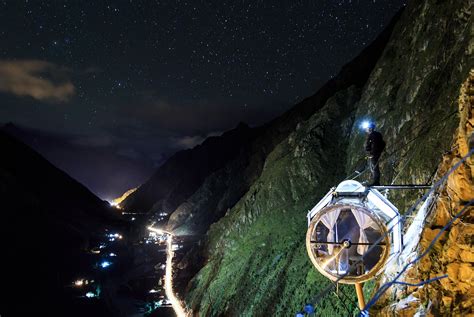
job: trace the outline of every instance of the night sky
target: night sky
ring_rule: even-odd
[[[47,158],[83,183],[102,198],[109,199],[144,181],[163,160],[177,150],[194,146],[210,135],[219,134],[243,121],[255,126],[265,122],[286,110],[301,99],[312,94],[371,42],[406,1],[396,0],[230,1],[30,1],[0,1],[0,123],[14,122]]]

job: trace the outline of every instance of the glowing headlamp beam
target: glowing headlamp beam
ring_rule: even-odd
[[[368,129],[370,126],[370,121],[365,120],[365,121],[362,122],[360,126],[362,129]]]

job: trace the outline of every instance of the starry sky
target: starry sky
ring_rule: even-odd
[[[280,114],[305,97],[312,94],[371,42],[406,1],[402,0],[384,0],[202,1],[197,0],[151,1],[50,1],[0,1],[0,123],[12,122],[21,129],[23,139],[50,160],[87,186],[102,198],[109,199],[145,181],[156,167],[177,150],[193,147],[209,135],[217,135],[243,121],[251,125],[261,124]]]

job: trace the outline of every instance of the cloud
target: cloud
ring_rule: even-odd
[[[75,87],[67,76],[67,70],[52,63],[36,60],[23,60],[21,61],[0,61],[0,91],[13,94],[19,96],[28,96],[41,101],[64,102],[68,101],[75,94]]]
[[[191,148],[201,143],[205,139],[201,136],[195,135],[197,136],[187,136],[179,138],[178,138],[176,142],[179,147],[186,148]]]
[[[200,144],[206,139],[209,137],[214,136],[218,136],[222,134],[224,132],[219,132],[215,131],[217,132],[213,132],[206,134],[208,135],[200,135],[186,136],[174,138],[171,138],[171,143],[175,145],[177,149],[187,149],[192,148],[199,144]]]

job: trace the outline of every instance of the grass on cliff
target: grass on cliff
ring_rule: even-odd
[[[187,299],[188,304],[204,316],[288,316],[302,310],[305,303],[312,303],[316,295],[331,282],[317,272],[311,263],[306,252],[305,237],[307,228],[306,214],[343,175],[345,138],[340,135],[341,129],[332,123],[340,118],[339,105],[334,101],[326,108],[327,112],[316,114],[298,130],[278,145],[268,157],[262,174],[236,206],[209,231],[209,261],[193,280]],[[334,294],[330,294],[319,301],[316,310],[318,316],[346,316],[355,310],[357,301],[352,286],[340,285],[339,292],[344,291],[349,298],[345,307]],[[340,293],[340,298],[346,298]]]
[[[330,283],[327,279],[318,273],[309,261],[304,243],[305,229],[304,208],[297,211],[289,212],[283,209],[272,213],[272,219],[258,219],[252,226],[251,230],[232,245],[231,252],[226,253],[215,263],[210,262],[200,273],[200,282],[208,283],[205,288],[199,287],[205,291],[200,301],[201,313],[205,312],[210,315],[218,315],[225,311],[225,315],[240,316],[262,316],[270,314],[277,316],[288,316],[301,310],[305,303],[311,303],[316,295]],[[318,303],[317,309],[318,315],[331,316],[348,315],[348,311],[333,293]],[[341,292],[345,292],[353,301],[355,297],[352,286],[340,285],[339,296],[344,297]],[[356,308],[352,303],[347,302],[347,309],[352,312]]]

